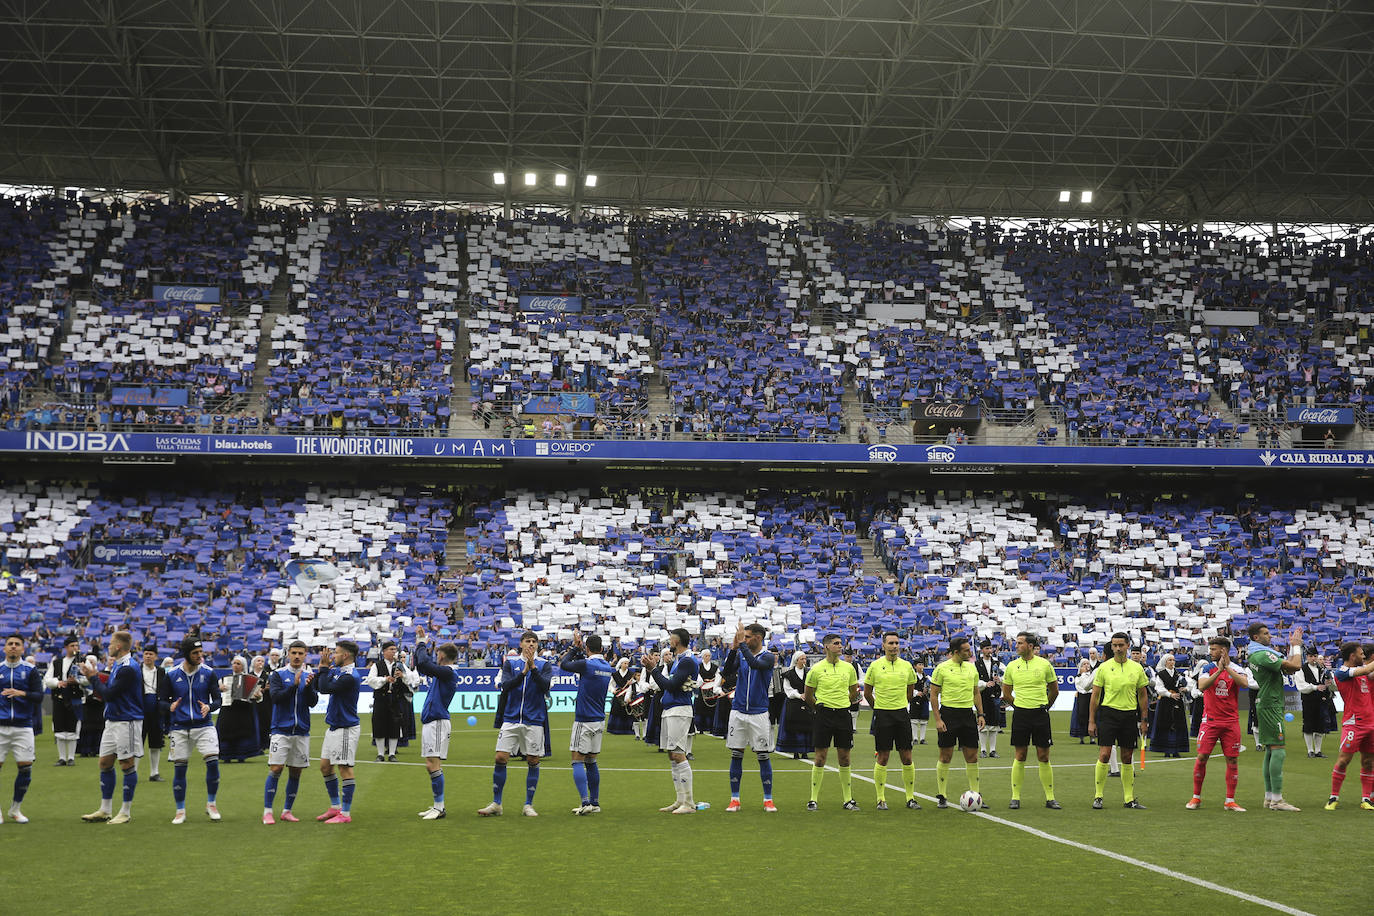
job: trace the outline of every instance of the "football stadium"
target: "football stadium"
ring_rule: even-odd
[[[1374,6],[1350,0],[13,0],[0,11],[0,849],[12,864],[2,910],[30,914],[118,901],[138,912],[293,912],[325,907],[610,914],[811,910],[1368,913],[1356,838],[1374,822],[1374,400],[1374,97]]]

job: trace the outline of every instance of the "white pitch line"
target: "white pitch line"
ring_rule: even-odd
[[[600,769],[604,772],[667,772],[667,766],[638,768],[620,767],[610,767],[602,765]],[[422,767],[426,765],[422,762],[401,761],[381,762],[373,760],[358,760],[356,765],[384,763],[384,765]],[[444,763],[442,768],[469,768],[486,769],[492,767],[490,763],[474,764]],[[1095,767],[1097,763],[1082,763],[1078,764],[1055,764],[1055,769],[1087,767]],[[1000,771],[1009,771],[1011,766],[990,766],[982,765],[979,772]],[[692,770],[696,773],[728,773],[729,769],[699,769],[694,766]],[[782,761],[810,765],[809,761],[800,761],[787,757],[773,757],[773,761]],[[541,763],[542,769],[571,771],[571,767],[554,766]],[[1177,761],[1165,759],[1157,761],[1150,765],[1179,762],[1192,762],[1193,758],[1185,758]],[[935,773],[935,768],[923,768],[917,767],[916,773]],[[783,770],[780,772],[807,773],[803,770]],[[521,758],[512,758],[512,763],[519,763]],[[779,772],[775,767],[775,774]]]
[[[1099,855],[1173,879],[1178,880],[1293,916],[1315,916],[1315,914],[1206,880],[1123,854],[1082,843],[984,812],[971,812],[994,823],[1015,829],[1043,839],[1085,852]],[[876,785],[874,779],[851,771],[851,777]],[[885,782],[885,787],[896,791],[905,792],[905,787]],[[917,796],[932,802],[937,801],[934,797],[917,792]],[[838,772],[837,767],[827,765],[826,770]]]

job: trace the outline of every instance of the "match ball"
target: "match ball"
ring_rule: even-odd
[[[1291,711],[1284,714],[1284,719],[1286,722],[1290,722],[1294,721],[1294,715]]]
[[[469,716],[467,719],[467,724],[470,726],[476,726],[478,721],[476,716]]]
[[[960,797],[958,802],[960,809],[966,812],[974,812],[982,809],[983,801],[980,793],[970,790],[963,793]]]

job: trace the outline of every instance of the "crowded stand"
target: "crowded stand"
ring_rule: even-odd
[[[473,316],[466,320],[470,347],[467,370],[474,416],[497,414],[521,418],[514,428],[541,432],[546,419],[552,433],[554,414],[577,415],[577,432],[592,432],[599,416],[621,434],[625,419],[642,414],[645,405],[644,380],[655,371],[644,317],[626,314],[639,302],[626,226],[614,222],[576,225],[546,217],[533,221],[498,221],[469,227],[467,252]]]
[[[460,274],[454,256],[463,234],[453,214],[434,211],[359,211],[333,213],[302,228],[294,249],[293,317],[273,339],[273,363],[265,382],[268,420],[277,430],[379,435],[430,433],[446,428],[450,407],[457,315],[453,280]]]
[[[652,340],[673,409],[673,431],[695,438],[831,440],[842,433],[843,371],[837,364],[815,357],[807,328],[782,294],[782,232],[772,225],[701,218],[694,221],[660,221],[643,224],[637,233],[646,297],[653,310]]]

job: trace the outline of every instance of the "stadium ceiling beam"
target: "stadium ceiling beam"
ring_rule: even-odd
[[[573,184],[572,213],[579,217],[585,187],[585,175],[588,169],[588,155],[591,144],[593,116],[596,108],[606,36],[606,18],[615,0],[600,0],[596,12],[591,49],[591,60],[584,88],[583,106],[579,135],[579,147],[573,166],[571,180]]]
[[[100,6],[96,0],[88,0],[88,6],[101,24],[101,29],[96,32],[110,51],[118,65],[118,71],[137,118],[137,131],[153,154],[170,190],[176,191],[179,183],[175,149],[160,126],[157,109],[150,99],[144,76],[145,69],[138,58],[135,48],[133,30],[122,26],[118,0],[107,0]]]
[[[1297,61],[1306,59],[1308,50],[1336,24],[1350,25],[1342,15],[1355,0],[1332,0],[1321,11],[1322,17],[1314,27],[1305,30],[1298,28],[1298,34],[1286,33],[1286,38],[1297,41],[1296,45],[1290,44],[1286,46],[1284,57],[1262,77],[1244,101],[1227,112],[1225,117],[1183,161],[1179,162],[1166,178],[1147,192],[1141,210],[1147,214],[1159,199],[1185,177],[1203,156],[1215,153],[1223,138],[1240,120],[1251,112],[1284,71]],[[1256,172],[1252,169],[1249,174],[1252,178]],[[1256,7],[1256,16],[1260,8]]]
[[[219,65],[219,56],[215,31],[206,8],[206,0],[192,0],[192,16],[195,23],[207,78],[238,179],[239,188],[246,206],[254,197],[253,176],[248,152],[235,123],[234,104],[231,100],[224,70]]]
[[[938,121],[923,139],[920,157],[907,169],[902,181],[895,183],[889,203],[894,210],[900,207],[915,185],[921,178],[934,150],[943,142],[956,118],[973,95],[973,88],[988,68],[989,63],[997,50],[1011,34],[1009,26],[1020,0],[994,0],[992,12],[992,32],[990,37],[974,50],[970,60],[958,73],[956,94],[944,106]]]

